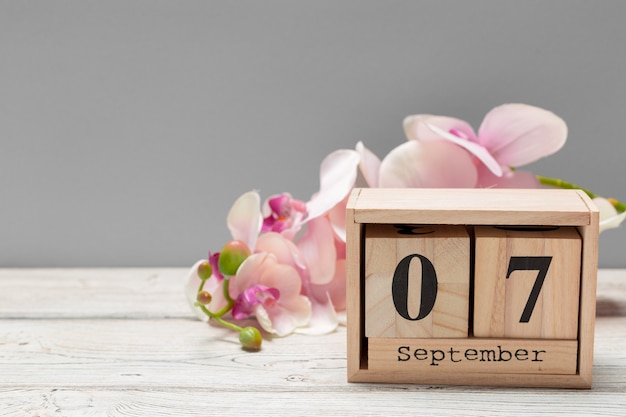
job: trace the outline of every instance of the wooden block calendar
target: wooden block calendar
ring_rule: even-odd
[[[347,206],[347,254],[348,376],[349,382],[385,382],[435,384],[590,388],[592,373],[599,214],[593,203],[583,192],[575,190],[449,189],[354,189]]]

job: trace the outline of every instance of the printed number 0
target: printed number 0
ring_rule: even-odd
[[[392,295],[395,308],[399,315],[407,320],[414,321],[422,319],[428,316],[433,309],[436,299],[438,283],[435,268],[428,258],[418,254],[413,254],[405,257],[398,264],[394,272],[392,284]],[[421,280],[421,293],[420,308],[417,317],[411,317],[408,308],[408,298],[409,270],[411,262],[415,258],[419,258],[421,262],[422,273]]]
[[[511,257],[506,277],[507,280],[510,277],[511,273],[517,270],[534,270],[538,271],[536,279],[520,319],[519,323],[528,323],[533,311],[546,276],[552,259],[552,256],[538,256],[534,257]]]

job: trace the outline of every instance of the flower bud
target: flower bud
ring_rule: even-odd
[[[212,299],[212,296],[208,291],[205,290],[198,292],[197,297],[198,304],[199,303],[203,305],[206,305],[210,303]]]
[[[198,266],[197,273],[201,280],[205,280],[211,277],[213,273],[213,269],[209,261],[204,261]]]
[[[219,257],[218,263],[219,271],[226,276],[231,276],[235,275],[239,267],[248,256],[250,256],[251,252],[247,245],[243,242],[239,240],[234,240],[229,242],[223,247]]]
[[[254,327],[250,326],[241,330],[239,336],[239,340],[244,349],[249,350],[260,350],[262,342],[262,337],[258,329]]]

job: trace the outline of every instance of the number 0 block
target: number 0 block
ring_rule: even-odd
[[[554,339],[576,339],[578,331],[578,313],[580,278],[581,238],[574,227],[536,228],[487,227],[475,227],[475,248],[474,337],[491,337]]]
[[[467,337],[469,325],[470,249],[470,238],[465,226],[433,226],[385,225],[366,225],[365,236],[365,280],[366,336],[371,337]]]

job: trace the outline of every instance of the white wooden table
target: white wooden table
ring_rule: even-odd
[[[346,328],[324,337],[295,336],[265,341],[261,352],[251,353],[240,350],[235,334],[197,321],[189,311],[183,293],[186,269],[167,269],[0,269],[0,416],[219,416],[242,415],[279,416],[410,415],[453,416],[548,416],[558,412],[568,416],[626,416],[626,270],[601,270],[599,276],[593,389],[579,390],[352,384],[346,382]]]

